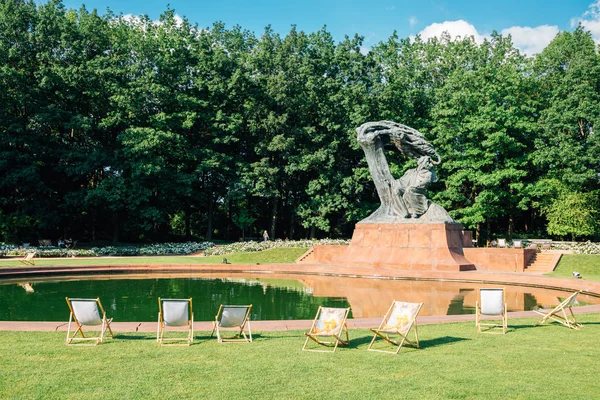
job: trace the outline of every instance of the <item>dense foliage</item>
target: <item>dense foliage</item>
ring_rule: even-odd
[[[283,38],[267,27],[260,37],[237,26],[229,29],[219,22],[207,30],[177,20],[169,9],[156,21],[65,8],[59,0],[37,3],[31,0],[4,0],[0,6],[0,240],[16,243],[44,238],[73,237],[83,240],[134,241],[258,237],[266,229],[272,238],[349,237],[355,223],[377,208],[378,200],[361,150],[355,141],[355,128],[366,121],[389,119],[420,129],[439,151],[444,161],[437,170],[441,181],[431,187],[431,196],[483,241],[493,234],[597,238],[598,234],[600,141],[594,130],[600,116],[600,61],[590,34],[581,28],[562,33],[535,59],[522,57],[508,38],[496,34],[480,45],[470,39],[409,40],[393,36],[363,54],[360,35],[336,42],[325,28],[310,34],[293,28]],[[414,164],[398,155],[391,156],[393,173],[399,174]]]

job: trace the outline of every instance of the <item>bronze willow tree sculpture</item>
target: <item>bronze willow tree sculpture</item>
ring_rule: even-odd
[[[437,181],[437,176],[433,167],[441,162],[441,158],[430,143],[426,141],[420,132],[407,126],[390,121],[367,122],[357,129],[357,139],[365,153],[366,159],[382,205],[372,214],[360,222],[365,223],[453,223],[454,221],[444,208],[426,199],[426,189],[429,184]],[[395,179],[392,175],[384,151],[384,146],[389,142],[393,143],[404,155],[418,159],[418,167],[405,172],[401,178]]]

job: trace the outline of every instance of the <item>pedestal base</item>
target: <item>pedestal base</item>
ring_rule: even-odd
[[[475,265],[466,259],[463,252],[462,225],[457,223],[445,224],[377,224],[361,223],[356,225],[351,242],[345,251],[338,256],[331,259],[331,264],[360,267],[385,268],[413,270],[463,271],[475,269]]]

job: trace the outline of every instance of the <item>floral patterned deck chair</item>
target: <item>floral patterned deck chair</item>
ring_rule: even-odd
[[[541,324],[551,319],[560,323],[568,327],[569,328],[578,330],[584,326],[577,322],[574,315],[572,310],[572,306],[576,303],[576,297],[582,291],[577,291],[571,295],[563,301],[557,306],[553,309],[549,311],[543,310],[533,310],[544,317],[536,324],[536,326]],[[566,310],[567,308],[570,314],[567,314]]]
[[[99,298],[94,299],[76,298],[65,298],[70,310],[70,314],[67,332],[66,341],[66,345],[72,345],[73,341],[94,341],[95,343],[88,345],[96,345],[102,342],[107,328],[112,338],[114,338],[110,325],[112,318],[107,320],[106,315]],[[83,326],[91,326],[100,327],[100,335],[95,337],[86,337],[83,331]],[[76,325],[77,329],[73,335],[71,335],[71,325],[73,321]],[[76,337],[78,333],[82,337]]]
[[[189,346],[193,341],[193,326],[194,320],[192,308],[192,299],[162,299],[158,297],[159,309],[157,335],[157,341],[161,346],[166,344],[167,341],[180,343],[171,343],[171,345],[185,345]],[[164,337],[166,329],[170,327],[175,329],[182,327],[187,327],[187,337],[176,337],[172,336],[168,338]]]
[[[221,305],[213,323],[213,330],[211,333],[211,338],[216,331],[217,338],[219,343],[228,342],[252,342],[252,335],[249,317],[252,305]],[[223,338],[220,330],[227,330],[227,329],[237,331],[238,338]],[[246,327],[248,331],[248,335],[247,337],[245,331]]]
[[[480,288],[478,292],[478,299],[476,303],[476,325],[479,333],[500,333],[505,334],[507,330],[507,308],[505,298],[505,292],[503,288]],[[495,322],[482,322],[481,316],[496,316],[496,320],[501,320],[501,323]],[[486,327],[486,330],[482,330],[482,327]],[[501,332],[497,330],[501,328]]]
[[[350,308],[329,308],[320,306],[311,328],[309,332],[305,333],[306,339],[302,350],[321,352],[335,352],[339,344],[348,345],[349,343],[348,329],[346,323]],[[320,345],[330,346],[333,345],[333,350],[322,350],[314,348],[306,348],[310,339]],[[321,340],[321,338],[330,338],[333,340]],[[345,331],[345,340],[341,337]]]
[[[408,302],[394,301],[387,312],[379,327],[369,329],[375,334],[367,350],[396,354],[400,351],[401,347],[406,343],[419,349],[418,335],[416,319],[424,303],[412,303]],[[373,347],[378,337],[395,346],[395,350],[391,351],[390,350],[374,349]],[[407,337],[414,323],[415,330],[415,342],[410,341]],[[397,339],[392,338],[397,335]]]

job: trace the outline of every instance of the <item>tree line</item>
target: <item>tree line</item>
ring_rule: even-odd
[[[379,203],[362,151],[356,141],[356,127],[367,121],[392,120],[419,129],[435,147],[444,161],[436,169],[440,180],[429,188],[430,196],[483,241],[498,235],[517,235],[589,238],[599,237],[600,141],[594,129],[600,118],[600,60],[590,33],[579,27],[572,32],[562,32],[537,56],[528,58],[519,53],[509,38],[495,33],[480,45],[471,38],[453,40],[447,36],[428,40],[391,37],[362,53],[363,39],[359,34],[336,42],[325,27],[314,33],[299,32],[294,25],[284,37],[268,27],[258,36],[238,26],[230,28],[219,22],[204,30],[168,10],[156,21],[93,11],[68,9],[58,0],[40,4],[30,0],[5,0],[0,3],[0,240],[16,242],[45,237],[75,237],[88,240],[153,241],[196,238],[237,240],[267,230],[272,238],[350,237],[355,223],[375,210]],[[390,148],[387,158],[396,177],[416,164]]]

